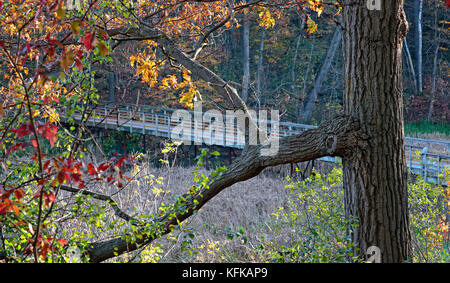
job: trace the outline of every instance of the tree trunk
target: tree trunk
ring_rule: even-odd
[[[303,123],[309,123],[313,112],[316,101],[324,80],[328,72],[342,39],[340,27],[337,27],[333,35],[331,42],[324,60],[319,72],[317,76],[312,90],[307,99],[303,114]]]
[[[410,51],[408,45],[407,40],[405,37],[404,43],[404,47],[406,54],[407,60],[407,64],[411,73],[411,77],[412,77],[414,89],[414,93],[417,94],[418,90],[418,87],[416,75]]]
[[[418,90],[419,94],[423,92],[423,49],[422,26],[423,4],[423,0],[415,0],[414,4],[415,20],[414,18],[415,30],[416,62],[417,78]]]
[[[249,54],[250,53],[249,46],[249,24],[248,15],[246,14],[244,15],[243,34],[243,70],[242,91],[242,100],[246,103],[248,99],[249,80],[250,72],[250,64],[249,59],[250,61]]]
[[[195,194],[187,193],[180,200],[183,209],[175,208],[164,215],[152,220],[135,235],[136,242],[127,241],[123,236],[90,244],[85,251],[92,262],[98,262],[135,249],[169,232],[181,222],[191,216],[216,195],[229,186],[256,176],[266,167],[312,160],[325,156],[342,156],[344,175],[345,209],[348,219],[358,223],[349,232],[355,248],[355,255],[368,260],[367,252],[375,250],[371,246],[376,246],[380,252],[379,257],[382,262],[399,262],[410,260],[411,252],[408,211],[407,179],[404,146],[402,99],[402,44],[408,29],[402,0],[383,1],[382,11],[368,11],[366,0],[343,0],[343,8],[344,104],[345,114],[322,124],[319,128],[306,131],[298,135],[279,138],[279,149],[274,156],[263,156],[260,151],[266,146],[262,145],[248,147],[223,174],[212,177],[209,187],[205,187]],[[248,110],[237,91],[216,74],[181,51],[169,37],[154,29],[125,27],[109,31],[110,36],[132,33],[145,39],[153,38],[164,48],[165,52],[193,73],[212,85],[219,96],[228,100],[234,109]],[[157,231],[148,231],[146,227],[151,227]]]
[[[114,73],[108,73],[107,75],[108,99],[110,102],[114,102],[116,101],[115,97],[115,93],[116,77]]]
[[[266,30],[263,26],[261,34],[261,40],[259,50],[257,70],[256,85],[256,94],[257,102],[259,107],[257,108],[261,108],[262,87],[262,80],[263,64],[264,52],[265,34]]]
[[[305,96],[306,98],[307,83],[310,76],[311,71],[313,63],[312,60],[313,56],[313,52],[315,48],[315,36],[311,41],[311,43],[308,62],[308,67],[307,67],[305,75],[303,77],[303,86],[301,91],[298,95],[298,97],[296,109],[297,119],[297,123],[302,123],[303,116],[304,102]]]
[[[438,7],[437,0],[435,0],[434,19],[435,37],[436,47],[434,52],[433,65],[432,83],[432,87],[430,101],[428,114],[427,118],[430,122],[432,119],[436,94],[436,85],[437,75],[438,57],[440,45],[440,35],[438,23]]]
[[[402,44],[408,28],[403,8],[403,0],[382,1],[382,11],[368,11],[365,0],[359,0],[355,6],[354,0],[345,0],[343,7],[343,45],[344,67],[344,104],[345,114],[356,118],[360,121],[363,132],[370,136],[368,146],[363,150],[358,150],[351,154],[343,157],[345,207],[347,218],[358,222],[349,233],[356,247],[355,254],[367,259],[368,247],[375,246],[380,249],[382,262],[402,262],[410,259],[411,253],[408,211],[407,186],[407,175],[404,148],[403,113],[402,108]]]

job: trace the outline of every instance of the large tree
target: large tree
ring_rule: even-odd
[[[367,260],[368,247],[376,246],[380,249],[382,262],[402,262],[410,259],[411,253],[408,217],[402,105],[401,53],[403,40],[408,28],[403,9],[403,0],[382,1],[381,10],[369,10],[367,0],[343,0],[340,4],[342,8],[342,36],[344,60],[344,113],[314,129],[292,136],[280,138],[278,152],[272,156],[264,156],[261,152],[265,145],[247,145],[241,156],[232,163],[225,171],[210,177],[208,185],[190,191],[180,198],[163,214],[142,225],[127,237],[118,237],[86,244],[85,252],[91,262],[99,262],[136,249],[170,232],[183,221],[191,216],[220,192],[234,184],[252,178],[269,166],[306,161],[326,156],[340,156],[343,160],[346,215],[354,228],[348,230],[355,247],[355,255]],[[190,81],[187,72],[207,83],[214,91],[217,105],[227,109],[248,111],[247,107],[236,89],[226,80],[200,62],[201,52],[212,34],[234,22],[234,14],[250,8],[263,9],[259,14],[263,25],[272,21],[270,11],[274,12],[305,4],[313,11],[321,12],[323,7],[318,1],[260,1],[234,4],[228,1],[210,0],[139,2],[137,6],[121,0],[116,7],[101,6],[102,13],[116,12],[115,17],[97,19],[101,13],[93,12],[91,17],[98,20],[94,26],[98,36],[97,50],[100,55],[108,53],[103,38],[110,37],[115,43],[114,47],[125,41],[145,41],[150,50],[159,49],[172,66],[184,69],[185,86]],[[65,180],[82,169],[61,171],[61,164],[73,164],[76,150],[83,140],[77,138],[76,145],[71,147],[68,161],[61,158],[51,163],[46,161],[40,149],[40,133],[53,144],[55,139],[53,126],[35,127],[33,103],[29,101],[19,109],[29,116],[29,123],[15,131],[20,137],[30,134],[34,136],[33,145],[37,153],[32,159],[36,161],[35,174],[25,185],[35,182],[41,186],[36,227],[33,231],[33,247],[38,246],[42,221],[52,213],[43,203],[55,201],[49,192],[43,190],[45,183],[50,193],[53,189],[78,192],[78,188],[70,186]],[[94,47],[93,32],[85,31],[80,41],[74,41],[67,35],[57,44],[62,50],[60,67],[66,69],[75,61],[77,68],[82,69],[81,60],[86,58],[78,50],[66,49],[64,45],[82,45],[90,52]],[[153,75],[162,61],[154,60],[156,53],[142,53],[131,58],[146,83],[156,85]],[[84,22],[91,11],[95,11],[96,1],[91,1],[76,21],[70,23],[71,32],[80,33],[79,25],[84,23],[86,30],[92,22]],[[0,42],[12,69],[20,71],[8,48],[14,48],[22,42],[7,39]],[[121,211],[110,197],[84,190],[83,193],[104,201],[109,201],[117,215],[128,221],[134,220]],[[16,82],[24,92],[25,101],[30,98],[31,84],[20,74]],[[66,17],[63,7],[59,4],[49,8],[60,20]],[[50,44],[43,47],[44,55],[54,57],[55,50],[51,50],[51,30],[45,40]],[[45,68],[52,67],[46,64],[38,68],[37,77],[45,87]],[[45,177],[52,166],[60,170],[55,179]],[[102,169],[89,166],[89,174]],[[22,30],[32,21],[28,20],[19,31],[19,40]],[[37,57],[36,65],[42,64],[42,57]],[[252,121],[246,127],[257,127]],[[37,262],[38,258],[35,247],[34,255]],[[76,183],[81,184],[79,175]]]
[[[408,28],[403,9],[403,1],[383,1],[382,11],[367,10],[366,0],[354,1],[343,1],[343,28],[345,91],[344,96],[345,114],[339,118],[326,122],[320,128],[297,135],[281,139],[278,153],[271,157],[263,157],[260,153],[262,146],[249,147],[239,159],[235,161],[225,173],[214,180],[210,187],[187,199],[187,213],[183,212],[170,220],[166,217],[154,220],[158,223],[164,223],[164,233],[170,232],[170,227],[187,218],[221,191],[235,183],[257,176],[265,167],[310,160],[329,155],[342,157],[344,168],[345,205],[348,218],[358,222],[351,234],[360,258],[367,258],[367,249],[372,246],[380,248],[382,262],[402,262],[410,259],[411,253],[408,217],[407,190],[407,177],[404,150],[404,134],[403,130],[401,57],[402,43]],[[176,46],[174,42],[164,37],[157,38],[159,31],[142,27],[135,31],[135,36],[150,36],[167,49],[167,53],[199,77],[215,86],[218,94],[227,99],[238,109],[246,107],[236,90],[200,63],[192,60]],[[120,238],[94,244],[89,251],[92,260],[99,261],[112,256],[113,247],[119,247],[120,252],[131,248],[128,243]],[[146,238],[143,242],[153,240]]]

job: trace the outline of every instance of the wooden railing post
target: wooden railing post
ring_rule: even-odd
[[[143,112],[141,113],[142,117],[142,134],[146,135],[145,134],[145,113]]]
[[[155,135],[158,136],[158,129],[159,119],[157,114],[156,113],[154,114],[155,120]]]

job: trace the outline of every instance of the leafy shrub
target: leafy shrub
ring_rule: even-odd
[[[268,261],[277,262],[340,262],[359,261],[352,254],[352,245],[347,235],[347,229],[355,228],[355,224],[350,225],[345,218],[342,181],[342,168],[335,168],[327,176],[314,171],[310,177],[303,181],[296,181],[290,180],[286,188],[290,193],[287,205],[278,209],[273,215],[277,228],[276,233],[289,227],[291,239],[288,244],[280,244],[274,241],[263,241],[259,248],[260,252]],[[448,210],[450,206],[450,189],[427,183],[420,177],[413,183],[408,184],[410,212],[410,225],[413,248],[413,262],[450,262],[448,223]],[[445,177],[450,185],[450,170],[448,170]]]

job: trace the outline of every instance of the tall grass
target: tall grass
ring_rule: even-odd
[[[439,138],[450,139],[450,123],[443,122],[437,123],[426,121],[420,122],[405,122],[405,136],[416,137]]]

